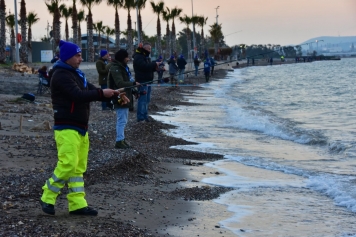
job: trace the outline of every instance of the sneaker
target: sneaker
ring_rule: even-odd
[[[120,140],[122,141],[117,141],[115,144],[115,148],[121,149],[125,149],[130,148],[125,144],[124,140]]]
[[[55,212],[54,205],[46,203],[41,200],[39,202],[41,206],[43,212],[44,212],[51,215],[55,215]]]
[[[76,215],[82,215],[93,216],[97,216],[98,213],[99,212],[89,207],[83,207],[85,208],[78,209],[74,211],[70,211],[69,214]]]

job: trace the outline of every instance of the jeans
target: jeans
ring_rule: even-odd
[[[141,85],[139,88],[139,90],[140,96],[138,100],[137,111],[137,121],[148,120],[148,106],[150,101],[151,91],[151,86],[149,85]]]
[[[162,79],[163,77],[163,71],[157,71],[158,77],[158,83],[164,83]]]
[[[124,130],[128,120],[128,114],[129,108],[118,108],[114,109],[116,110],[117,119],[116,126],[116,142],[121,141],[125,139],[124,132]]]
[[[195,66],[195,76],[199,75],[198,74],[198,72],[199,66]]]
[[[180,82],[184,82],[184,75],[185,69],[179,69],[178,81]]]
[[[107,107],[107,102],[103,101],[102,104],[102,108],[104,111]],[[102,84],[104,85],[101,85],[101,89],[107,89],[107,85],[106,84]]]

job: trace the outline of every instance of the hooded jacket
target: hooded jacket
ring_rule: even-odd
[[[84,135],[87,131],[90,111],[90,101],[104,101],[108,99],[104,97],[102,89],[97,88],[86,80],[84,73],[59,60],[55,64],[53,67],[53,75],[51,81],[51,96],[54,114],[54,130],[73,129]]]
[[[115,89],[115,90],[121,88],[133,86],[137,83],[130,81],[129,73],[131,74],[128,67],[122,63],[114,59],[111,63],[107,65],[107,70],[109,71],[108,78],[108,88]],[[130,108],[130,105],[134,102],[130,100],[130,101],[131,102],[123,105],[119,105],[115,99],[114,101],[114,107],[117,108]],[[132,98],[132,88],[128,88],[124,90],[127,98]]]
[[[158,65],[154,62],[151,62],[151,60],[149,56],[150,54],[148,51],[143,48],[137,48],[135,53],[133,57],[134,58],[133,65],[134,70],[135,74],[135,80],[140,83],[145,83],[153,81],[154,75],[155,70],[156,72],[156,66]]]
[[[106,85],[107,83],[107,78],[108,72],[106,68],[107,63],[103,58],[99,58],[96,62],[96,68],[99,75],[99,77],[98,81],[99,85]]]

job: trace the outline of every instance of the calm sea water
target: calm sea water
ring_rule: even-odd
[[[238,236],[356,236],[356,79],[356,59],[343,59],[339,61],[325,61],[319,62],[244,68],[229,73],[226,78],[204,85],[204,90],[197,91],[193,96],[185,95],[189,101],[201,104],[197,106],[179,107],[177,111],[167,112],[154,118],[179,126],[174,130],[167,131],[168,134],[199,143],[199,145],[179,146],[178,148],[223,154],[226,159],[207,164],[225,174],[202,180],[206,183],[236,188],[235,190],[224,195],[215,201],[231,212],[231,219],[221,220],[220,224],[234,232]]]

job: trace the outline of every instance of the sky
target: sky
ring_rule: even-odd
[[[178,7],[183,9],[182,15],[186,14],[192,16],[192,4],[194,14],[201,15],[208,17],[207,24],[204,28],[205,35],[209,34],[209,26],[213,24],[218,20],[218,23],[222,25],[222,30],[225,37],[225,42],[230,46],[238,44],[278,44],[282,45],[299,44],[311,38],[322,36],[356,36],[356,0],[220,0],[216,1],[210,0],[164,0],[165,4],[168,8]],[[47,21],[51,25],[52,19],[43,0],[26,0],[27,12],[34,11],[40,19],[37,23],[33,25],[33,34],[34,40],[40,40],[40,38],[47,34]],[[102,0],[102,3],[93,7],[92,13],[94,22],[103,21],[103,24],[114,28],[114,7],[106,5],[106,0]],[[145,34],[150,36],[156,34],[156,27],[157,17],[152,10],[148,0],[146,6],[142,11],[143,26]],[[120,26],[123,31],[127,28],[127,11],[121,8],[119,11],[120,22]],[[10,0],[5,0],[6,8],[6,12],[14,12],[14,1]],[[177,19],[175,24],[177,32],[182,30],[186,26]],[[133,25],[136,20],[136,10],[131,11]],[[63,3],[70,7],[73,0],[62,0]],[[86,22],[81,25],[82,29],[82,33],[86,33]],[[86,13],[89,11],[77,2],[77,9],[85,9]],[[17,0],[18,4],[16,12],[20,13],[20,0]],[[62,20],[62,35],[64,35],[64,18]],[[161,21],[162,29],[165,30],[166,23]],[[200,32],[201,28],[197,26],[196,30]],[[71,27],[71,20],[69,20],[69,27]]]

